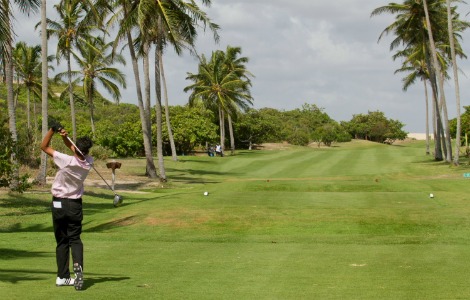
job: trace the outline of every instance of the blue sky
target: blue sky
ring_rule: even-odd
[[[227,45],[242,47],[242,55],[250,59],[247,67],[254,75],[252,91],[255,108],[269,107],[284,110],[299,108],[305,103],[315,104],[337,121],[349,121],[353,115],[379,110],[389,118],[398,120],[405,124],[404,129],[409,132],[425,132],[425,101],[423,84],[419,82],[405,93],[402,89],[401,75],[394,75],[394,71],[400,67],[400,62],[392,60],[389,46],[392,37],[386,37],[378,44],[377,39],[385,27],[393,22],[393,17],[385,15],[370,18],[373,9],[387,4],[392,1],[370,0],[339,0],[329,1],[307,0],[214,0],[212,6],[204,9],[210,18],[221,27],[219,44],[214,43],[210,32],[200,32],[197,45],[198,53],[210,55],[213,50],[225,49]],[[170,105],[187,104],[188,94],[182,90],[191,83],[185,80],[187,72],[197,72],[198,61],[188,54],[178,57],[169,49],[164,58],[169,93]],[[15,30],[20,40],[39,45],[39,32],[33,29],[39,19],[39,15],[28,17],[18,17]],[[131,63],[122,68],[127,75],[128,88],[123,92],[122,102],[135,103],[135,84],[133,80]],[[456,111],[453,80],[445,84],[449,118],[455,118]],[[469,78],[461,73],[459,79],[462,106],[469,105]],[[48,0],[48,18],[55,19],[52,6],[60,1]],[[468,61],[459,61],[459,66],[465,74],[470,74]],[[469,51],[467,42],[470,38],[466,32],[463,43],[464,51]],[[462,16],[470,11],[470,6],[461,4]],[[49,44],[49,54],[55,53],[55,44],[53,40]]]

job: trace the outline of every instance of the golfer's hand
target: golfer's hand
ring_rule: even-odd
[[[66,130],[62,128],[58,133],[63,137],[67,137],[68,135],[67,131]]]

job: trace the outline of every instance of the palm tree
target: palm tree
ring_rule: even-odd
[[[429,107],[428,86],[427,81],[428,83],[429,74],[426,63],[424,59],[406,59],[403,63],[402,67],[396,70],[395,74],[403,72],[404,73],[409,73],[402,79],[403,83],[403,90],[407,91],[410,86],[414,84],[417,79],[420,79],[423,83],[425,94],[425,116],[426,146],[426,155],[430,155],[430,148],[429,125]],[[405,54],[404,57],[415,57],[414,55]],[[398,53],[394,58],[398,57]]]
[[[97,88],[96,86],[97,82],[110,94],[118,104],[121,96],[118,84],[125,89],[126,87],[125,75],[118,69],[111,66],[116,62],[125,65],[125,61],[122,55],[116,54],[108,53],[112,47],[112,43],[106,43],[102,37],[96,37],[84,43],[78,42],[79,55],[73,54],[80,69],[79,71],[71,71],[72,78],[76,78],[73,84],[82,83],[84,95],[89,104],[90,110],[90,116],[92,132],[95,133],[94,116],[94,99]],[[56,75],[57,80],[69,75],[69,72],[65,72]]]
[[[441,65],[438,60],[438,57],[432,29],[431,24],[430,16],[427,4],[427,0],[423,0],[423,4],[425,13],[426,24],[428,35],[432,61],[432,66],[438,79],[440,95],[440,106],[442,107],[445,133],[447,151],[446,152],[446,161],[451,163],[452,159],[452,155],[451,142],[449,122],[448,118],[447,107],[444,89],[444,82],[443,73],[441,70]]]
[[[228,70],[228,71],[232,71],[236,73],[240,78],[242,78],[248,82],[251,87],[251,82],[250,77],[254,77],[246,68],[245,64],[249,62],[247,57],[238,57],[241,53],[241,47],[235,47],[227,46],[225,54],[225,64]],[[235,141],[233,131],[232,118],[231,114],[228,114],[228,122],[230,138],[231,146],[231,153],[233,156],[235,149]]]
[[[137,19],[137,8],[140,1],[139,0],[133,1],[117,0],[114,4],[116,11],[116,16],[122,15],[122,19],[116,20],[119,18],[111,18],[111,26],[115,21],[119,22],[119,30],[114,45],[114,49],[120,40],[125,40],[129,49],[136,86],[137,100],[140,114],[145,155],[146,157],[146,175],[150,178],[156,178],[158,177],[152,154],[152,150],[151,131],[148,125],[150,121],[144,105],[137,54],[134,45],[134,39],[131,33],[134,29],[138,28]]]
[[[29,46],[24,42],[18,42],[15,47],[14,54],[14,64],[16,73],[21,82],[18,86],[18,93],[20,88],[24,86],[27,91],[27,126],[29,132],[31,129],[30,111],[31,95],[40,97],[42,88],[41,81],[41,49],[40,45],[33,46]],[[51,55],[48,59],[49,63],[53,58]],[[54,68],[49,65],[50,70]]]
[[[458,75],[458,71],[456,59],[456,54],[454,36],[453,19],[453,15],[451,5],[451,0],[446,0],[448,22],[449,46],[450,44],[452,66],[453,68],[453,73],[455,90],[457,113],[457,125],[455,147],[456,147],[455,151],[454,162],[454,166],[459,164],[460,151],[461,141],[461,120],[460,97],[460,93]]]
[[[42,52],[41,61],[42,85],[41,102],[42,124],[42,137],[46,136],[48,129],[48,68],[47,57],[48,53],[47,42],[47,24],[46,26],[47,11],[46,9],[47,5],[46,0],[41,0],[41,54]],[[40,170],[36,178],[36,182],[41,185],[46,185],[47,159],[47,154],[41,151],[41,159]]]
[[[218,40],[217,30],[218,26],[210,21],[205,12],[204,13],[194,1],[187,2],[180,0],[157,1],[153,0],[141,0],[139,6],[139,24],[141,31],[147,33],[142,37],[151,41],[156,45],[156,60],[155,65],[158,73],[155,77],[155,83],[157,95],[156,108],[157,144],[157,152],[159,164],[160,176],[160,180],[166,181],[166,177],[164,173],[163,155],[162,151],[163,147],[162,133],[161,85],[161,76],[160,67],[163,63],[162,57],[164,47],[168,44],[172,44],[178,54],[185,48],[193,49],[197,31],[196,25],[202,24],[204,27],[208,26],[212,31],[216,40]],[[211,0],[203,0],[202,3],[207,6],[211,4]],[[159,16],[155,19],[155,13]],[[172,155],[176,156],[174,150]],[[167,121],[169,119],[167,114]]]
[[[82,1],[72,0],[65,0],[54,6],[59,16],[59,21],[47,20],[48,29],[47,34],[48,38],[52,37],[56,37],[58,40],[57,44],[56,57],[58,64],[62,58],[66,58],[68,78],[68,85],[66,89],[60,93],[62,98],[68,95],[69,99],[72,124],[72,134],[74,141],[76,138],[76,126],[75,105],[71,72],[71,60],[74,47],[76,47],[78,42],[86,43],[86,40],[91,38],[90,34],[91,30],[97,27],[88,21],[85,17],[86,13],[85,7]]]
[[[0,23],[0,38],[2,38],[0,45],[1,51],[4,55],[5,63],[5,72],[7,91],[7,97],[9,120],[9,127],[12,138],[14,142],[17,142],[17,136],[16,119],[14,103],[13,78],[13,30],[11,13],[12,9],[11,4],[17,4],[21,12],[29,14],[38,10],[39,4],[39,0],[16,0],[12,1],[8,0],[0,0],[0,13],[2,16],[2,20]],[[12,154],[11,158],[13,165],[13,180],[10,187],[15,190],[18,185],[19,172],[18,163],[16,157],[16,148]]]
[[[250,93],[251,82],[245,78],[245,75],[241,75],[239,69],[231,70],[227,63],[226,54],[222,51],[218,50],[213,53],[209,62],[203,54],[201,57],[197,74],[188,73],[187,79],[193,81],[193,84],[186,87],[184,91],[192,91],[189,97],[189,102],[191,106],[199,101],[203,101],[206,107],[218,110],[219,119],[220,141],[223,152],[225,139],[225,114],[231,116],[241,108],[246,110],[252,103],[253,99]]]

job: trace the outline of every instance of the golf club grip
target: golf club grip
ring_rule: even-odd
[[[94,164],[89,162],[86,158],[84,154],[82,152],[75,144],[70,138],[71,137],[67,136],[66,137],[69,141],[79,153],[84,159],[95,171],[105,183],[108,187],[110,189],[114,192],[113,188],[111,187],[103,177],[96,169],[94,166]]]

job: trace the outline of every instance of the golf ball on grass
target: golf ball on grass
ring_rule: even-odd
[[[434,198],[434,195],[432,193],[428,196],[431,198]]]
[[[204,191],[204,196],[208,196],[209,193],[206,191],[205,193]]]

